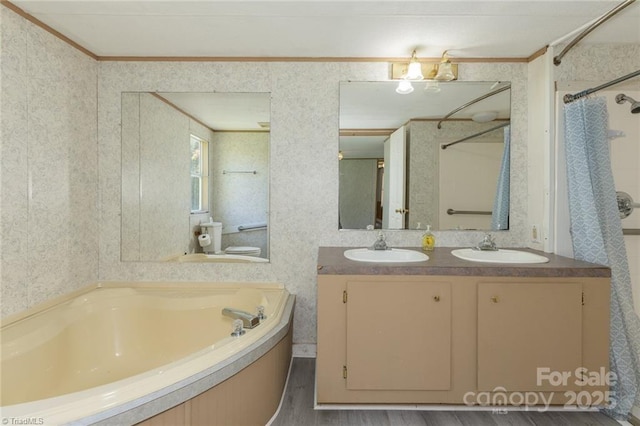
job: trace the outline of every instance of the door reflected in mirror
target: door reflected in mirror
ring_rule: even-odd
[[[123,92],[121,97],[122,107],[122,182],[121,261],[181,261],[182,256],[200,253],[224,261],[224,255],[256,256],[268,260],[268,218],[270,93],[169,93]]]
[[[408,94],[397,94],[397,81],[380,82],[340,82],[339,204],[339,229],[364,229],[371,227],[385,229],[425,229],[427,225],[436,230],[508,230],[509,195],[510,91],[510,82],[473,82],[463,81],[441,82],[412,82],[415,90]]]

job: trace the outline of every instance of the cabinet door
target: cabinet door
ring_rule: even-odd
[[[451,385],[451,286],[450,282],[350,281],[347,285],[347,372],[346,385],[349,390],[449,390]]]
[[[557,391],[576,388],[573,373],[582,363],[582,288],[580,283],[516,283],[498,283],[480,282],[478,286],[478,389],[483,390],[493,390],[497,387],[502,387],[509,391]],[[546,368],[551,372],[571,373],[566,383],[552,386],[547,379],[538,382],[538,368]]]

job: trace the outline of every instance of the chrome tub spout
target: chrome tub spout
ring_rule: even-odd
[[[225,308],[222,310],[222,314],[233,319],[238,319],[242,320],[244,328],[252,329],[260,324],[260,320],[258,316],[252,314],[242,310],[231,308]]]

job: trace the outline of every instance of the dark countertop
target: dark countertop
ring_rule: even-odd
[[[518,248],[513,249],[531,252],[545,256],[550,259],[548,263],[534,264],[483,263],[467,261],[458,258],[450,253],[457,248],[437,247],[431,252],[427,252],[429,260],[421,262],[393,263],[377,263],[352,261],[343,256],[344,251],[355,247],[320,247],[318,258],[318,274],[325,275],[447,275],[470,276],[503,276],[526,277],[611,277],[610,267],[581,261],[565,257],[530,249]],[[421,251],[421,248],[402,247],[405,249]]]

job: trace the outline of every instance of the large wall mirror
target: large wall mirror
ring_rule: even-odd
[[[511,88],[509,82],[472,82],[468,81],[436,82],[430,81],[412,82],[414,90],[407,94],[396,93],[397,82],[350,82],[340,83],[339,206],[339,229],[346,229],[424,229],[428,225],[437,230],[508,230],[509,200],[509,164]]]
[[[250,255],[252,260],[264,262],[268,259],[269,151],[270,93],[171,93],[125,92],[121,94],[122,112],[122,186],[121,261],[231,261],[236,258],[224,254]],[[215,228],[200,226],[215,222]],[[217,239],[217,247],[207,243]],[[211,233],[207,240],[202,234]]]

